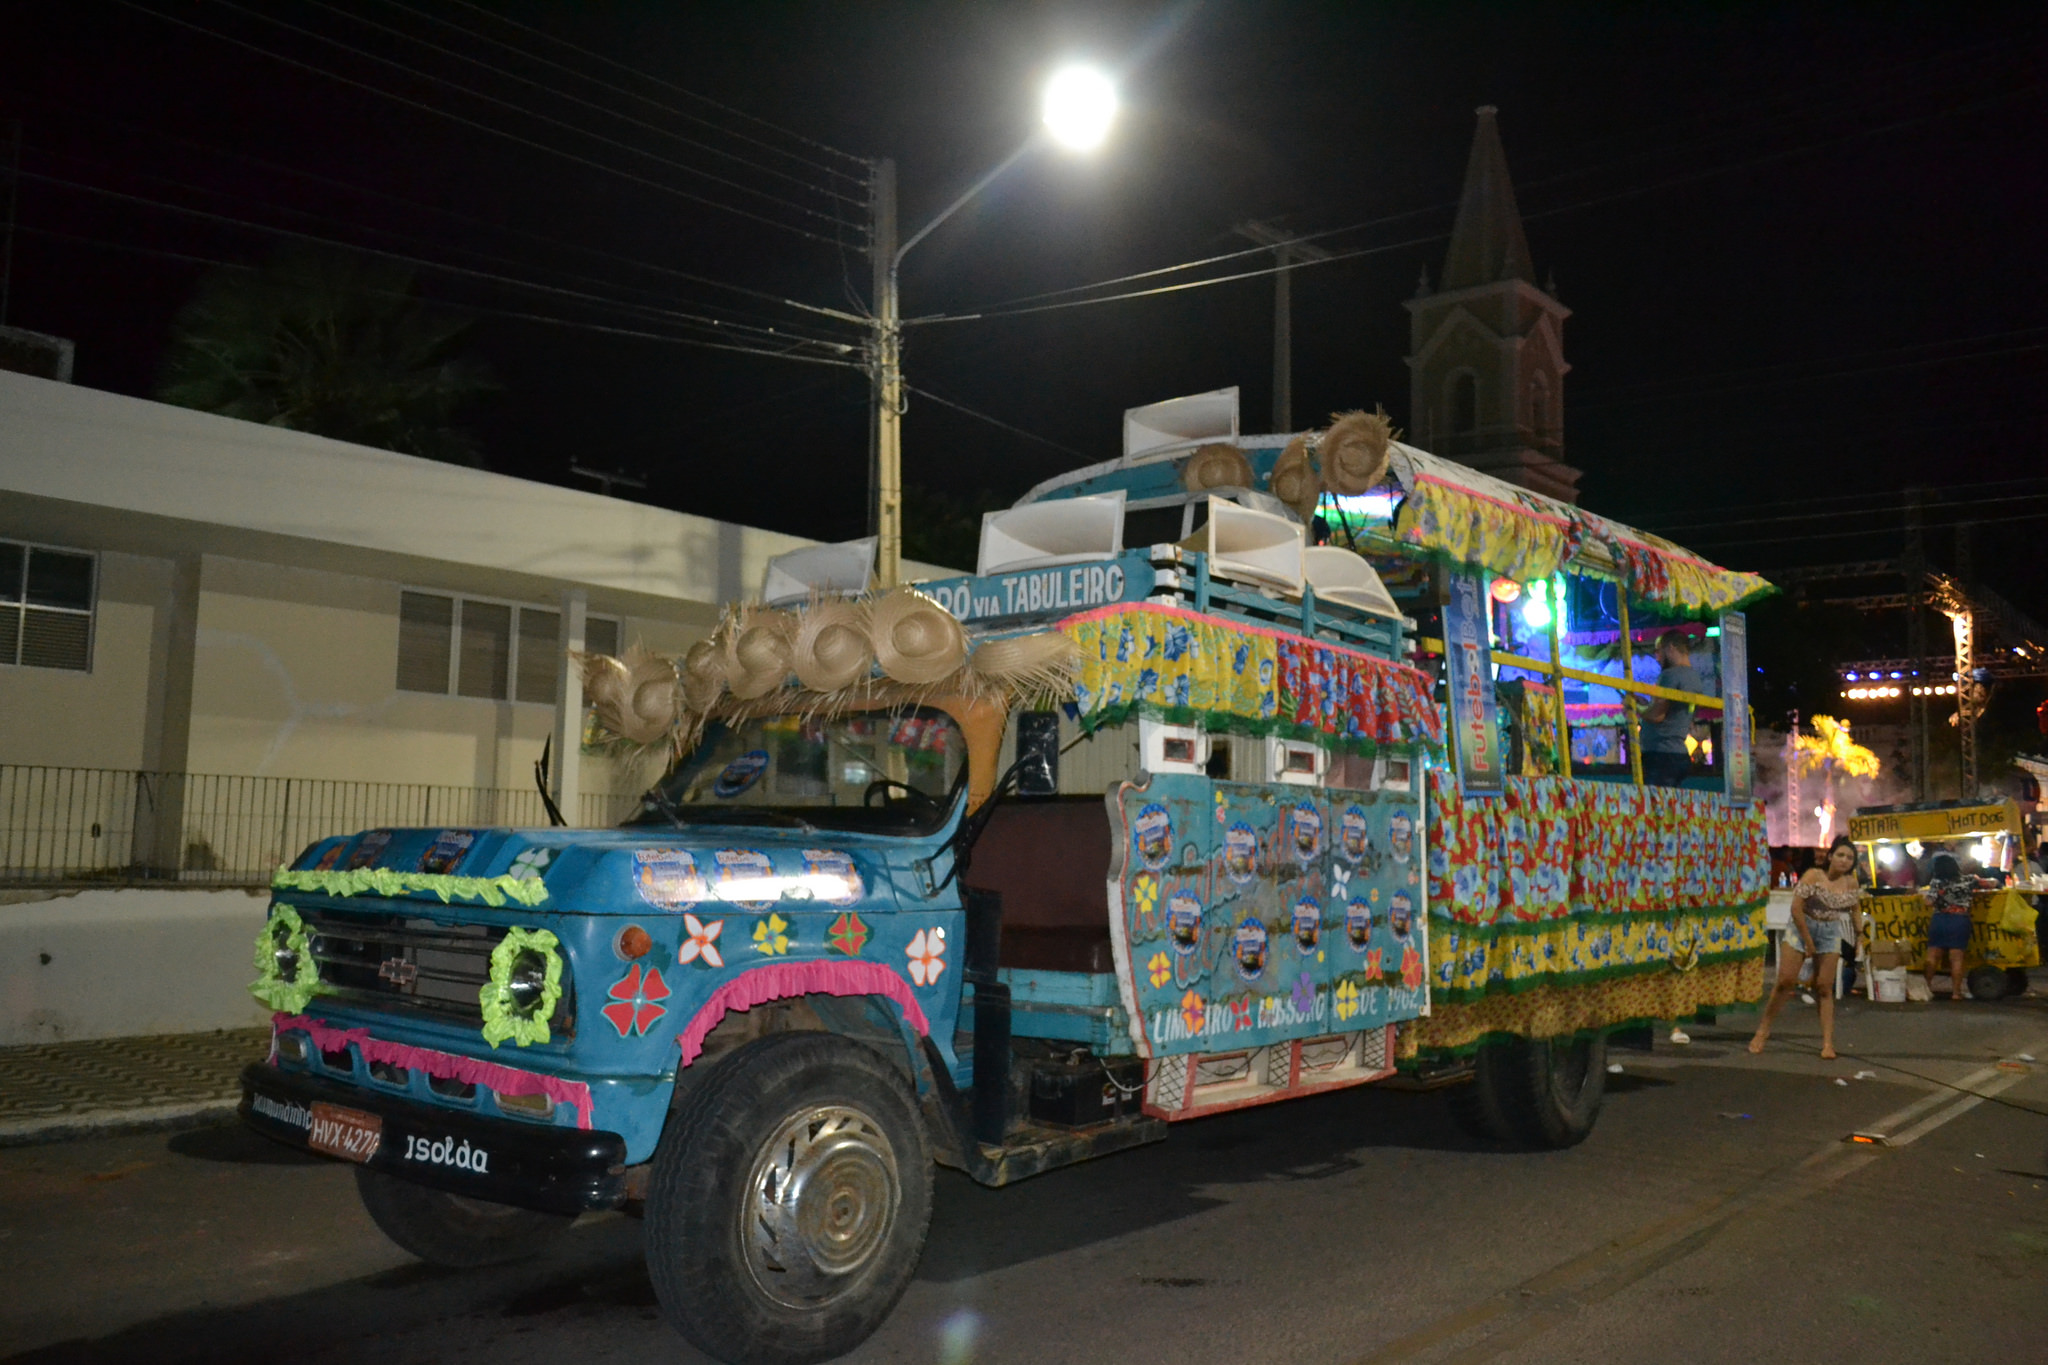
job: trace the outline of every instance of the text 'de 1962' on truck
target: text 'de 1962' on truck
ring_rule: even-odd
[[[657,737],[673,762],[620,829],[377,829],[318,842],[277,876],[254,989],[275,1011],[272,1055],[244,1073],[244,1121],[273,1138],[353,1163],[368,1212],[400,1246],[435,1263],[476,1267],[526,1254],[591,1210],[642,1213],[648,1270],[666,1317],[689,1341],[725,1361],[818,1361],[852,1348],[888,1315],[915,1272],[931,1212],[934,1162],[993,1186],[1163,1138],[1182,1120],[1384,1080],[1452,1087],[1452,1112],[1486,1140],[1539,1148],[1580,1142],[1599,1113],[1609,1038],[1758,995],[1768,863],[1760,812],[1751,802],[1742,605],[1769,587],[1643,533],[1406,447],[1374,416],[1355,414],[1307,436],[1136,439],[1122,458],[1057,479],[986,522],[977,575],[840,596],[796,560],[769,574],[791,606],[740,605],[683,660],[585,660],[599,717],[619,734]],[[1642,784],[1643,729],[1693,707],[1683,785]],[[1693,691],[1657,685],[1645,642],[1676,626],[1694,632]],[[1158,404],[1138,433],[1190,429]]]

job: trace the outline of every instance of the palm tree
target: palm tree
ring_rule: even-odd
[[[178,319],[157,392],[164,402],[438,460],[474,465],[483,463],[475,440],[450,421],[462,403],[495,387],[481,366],[460,356],[471,324],[431,313],[415,297],[411,272],[387,264],[332,252],[293,247],[258,268],[222,269],[211,274]]]

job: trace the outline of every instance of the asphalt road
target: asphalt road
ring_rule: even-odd
[[[1440,1096],[1362,1090],[1195,1122],[1164,1143],[991,1192],[944,1171],[921,1277],[881,1333],[848,1359],[863,1362],[1473,1362],[2028,1361],[2048,1350],[2048,1000],[1843,1009],[1839,1063],[1817,1060],[1814,1011],[1793,1006],[1764,1058],[1747,1056],[1743,1016],[1695,1032],[1693,1047],[1624,1054],[1596,1133],[1576,1150],[1536,1155],[1484,1151],[1456,1134]],[[640,1258],[640,1225],[619,1215],[586,1219],[545,1257],[510,1269],[452,1273],[416,1264],[383,1240],[357,1205],[348,1169],[289,1153],[229,1126],[0,1151],[0,1348],[11,1361],[582,1362],[699,1361],[660,1321]],[[1900,1147],[1849,1146],[1844,1135],[1888,1118]]]

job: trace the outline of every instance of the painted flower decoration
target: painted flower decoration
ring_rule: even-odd
[[[723,920],[713,920],[707,924],[692,914],[684,913],[686,936],[679,948],[677,956],[679,965],[699,960],[712,968],[721,968],[725,965],[716,941],[723,929]]]
[[[1149,873],[1143,873],[1133,880],[1133,898],[1136,911],[1141,915],[1150,915],[1156,911],[1160,887],[1158,879]]]
[[[1171,962],[1167,954],[1161,952],[1155,954],[1149,961],[1147,965],[1150,982],[1156,988],[1164,987],[1172,977],[1172,969]]]
[[[852,912],[841,913],[828,930],[828,940],[833,948],[850,956],[858,956],[870,936],[870,931],[858,915]]]
[[[1252,1025],[1252,1007],[1250,999],[1240,999],[1231,1002],[1232,1024],[1234,1029],[1249,1029]]]
[[[914,982],[920,987],[935,984],[945,969],[943,954],[945,945],[943,927],[934,926],[927,930],[920,930],[906,948],[910,974]]]
[[[1305,971],[1298,976],[1292,991],[1292,1002],[1299,1013],[1306,1015],[1314,1010],[1316,993],[1311,975]]]
[[[600,1011],[622,1036],[645,1035],[649,1027],[667,1012],[667,1008],[657,1002],[668,998],[672,993],[657,969],[649,967],[643,972],[641,964],[635,962],[622,979],[608,989],[607,994],[611,1001]]]
[[[757,922],[752,935],[754,950],[767,955],[782,955],[788,952],[790,940],[787,934],[788,922],[777,913],[772,913],[765,918]]]
[[[1420,986],[1423,979],[1423,967],[1420,955],[1412,946],[1403,950],[1401,966],[1401,977],[1404,987],[1412,990]]]
[[[1383,973],[1383,950],[1375,947],[1366,954],[1364,969],[1369,979],[1379,980]]]
[[[1348,1020],[1359,1012],[1361,993],[1353,982],[1346,980],[1340,984],[1335,994],[1335,1011],[1339,1020]]]
[[[1184,995],[1181,1002],[1181,1013],[1183,1021],[1190,1034],[1200,1034],[1206,1019],[1206,1011],[1204,999],[1191,988]]]

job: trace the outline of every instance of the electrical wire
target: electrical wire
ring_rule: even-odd
[[[577,135],[765,200],[776,205],[828,222],[840,221],[830,213],[786,199],[593,130],[557,118],[512,100],[503,99],[444,77],[368,51],[357,46],[229,0],[211,0],[214,5],[253,18],[362,58]],[[727,211],[748,216],[748,211],[706,200]],[[441,52],[450,51],[421,39],[412,40]],[[359,19],[366,25],[383,28],[370,19]],[[305,0],[310,4],[325,8],[321,0]],[[385,28],[387,32],[403,35],[401,30]],[[524,81],[506,71],[499,74]],[[478,59],[463,58],[486,66]]]
[[[753,348],[683,336],[625,328],[589,321],[467,303],[451,306],[464,314],[479,314],[597,333],[749,355],[862,370],[861,363],[827,357],[800,355],[764,347]],[[242,262],[105,239],[26,224],[16,224],[16,232],[118,251],[176,260],[187,263],[253,273],[259,268]],[[394,294],[389,291],[368,291],[381,295],[411,299],[416,296]]]
[[[274,225],[264,224],[120,191],[93,186],[35,172],[20,171],[20,177],[97,196],[152,207],[183,216],[276,235],[386,259],[423,269],[614,307],[643,308],[579,291],[431,260],[380,248],[366,247]],[[789,339],[786,334],[720,319],[664,309],[665,320],[698,323],[731,330],[768,333],[778,340]],[[855,349],[847,343],[807,341],[803,344],[822,345],[845,353]]]
[[[865,207],[865,201],[847,196],[840,191],[815,184],[793,174],[684,135],[463,52],[448,47],[321,0],[301,0],[306,4],[461,61],[507,79],[548,93],[569,102],[631,124],[710,155],[724,158],[832,199],[858,207]],[[691,171],[708,179],[808,212],[813,211],[770,196],[750,186],[695,169]],[[391,0],[385,2],[438,23],[446,22]],[[492,41],[452,23],[455,31],[481,41]]]
[[[1886,525],[1835,531],[1814,531],[1796,535],[1761,537],[1746,536],[1726,537],[1706,536],[1705,544],[1739,548],[1756,545],[1808,540],[1879,536],[1894,538],[1900,534],[1900,528]],[[1923,522],[1923,531],[1965,524],[1975,527],[2003,524],[2041,521],[2048,518],[2048,511],[1995,518],[1967,518],[1952,522]]]
[[[489,220],[395,193],[339,179],[250,154],[87,111],[54,106],[68,117],[85,118],[128,133],[150,136],[188,150],[235,160],[277,174],[292,176],[350,194],[359,195],[413,208],[474,228],[511,235],[554,250],[574,252],[777,305],[814,311],[781,295],[567,239],[553,237],[505,220]]]
[[[729,317],[720,319],[720,325],[747,325],[750,318],[764,331],[780,338],[796,338],[827,346],[846,345],[840,338],[821,336],[796,329],[771,318],[732,309]],[[272,211],[312,222],[341,226],[400,242],[417,244],[420,239],[396,230],[355,223],[312,211],[284,205],[262,204]],[[250,202],[246,196],[149,172],[126,172],[159,185],[236,202]],[[583,275],[566,267],[545,267],[568,279],[601,287],[624,289],[654,299],[647,291],[606,278]],[[675,310],[658,302],[634,304],[620,299],[611,305],[628,312],[641,313],[669,321],[681,320]],[[522,269],[534,269],[531,262],[470,246],[460,246],[455,249],[477,259]],[[57,156],[107,170],[122,171],[117,167],[77,153],[59,152]]]
[[[455,23],[447,18],[398,0],[381,0],[387,6],[399,9],[471,39],[486,43],[674,116],[712,128],[724,135],[759,147],[771,154],[798,161],[823,174],[839,176],[851,180],[860,188],[866,188],[866,176],[856,177],[840,169],[809,161],[784,149],[780,149],[631,90],[505,41]],[[789,173],[740,157],[733,153],[705,145],[638,119],[632,119],[636,123],[721,156],[736,160],[857,206],[865,207],[867,200],[848,197],[839,191],[815,185]],[[639,73],[643,79],[655,79],[645,73]],[[618,117],[630,119],[629,115],[617,113]]]
[[[793,140],[862,167],[863,175],[859,177],[842,171],[836,173],[863,180],[870,163],[865,159],[779,125],[606,56],[467,0],[451,0],[457,5],[538,37],[651,83],[776,132]]]
[[[1590,403],[1609,404],[1649,391],[1662,392],[1676,388],[1695,393],[1699,384],[1716,381],[1768,377],[1821,365],[1831,365],[1952,347],[2038,336],[2048,332],[2048,326],[2029,327],[1827,356],[1815,356],[1791,361],[1647,381],[1596,391],[1592,397],[1573,400],[1576,409]],[[1945,357],[1932,357],[1937,362]]]
[[[904,385],[908,391],[942,406],[959,412],[1019,437],[1045,445],[1084,460],[1089,458],[1084,452],[1016,426],[957,402],[943,397],[924,388]]]
[[[579,164],[699,205],[734,214],[816,242],[832,245],[832,239],[811,231],[730,206],[663,182],[454,113],[273,50],[192,21],[154,10],[134,0],[115,0],[118,4],[168,23],[196,32],[287,65],[526,147]]]

